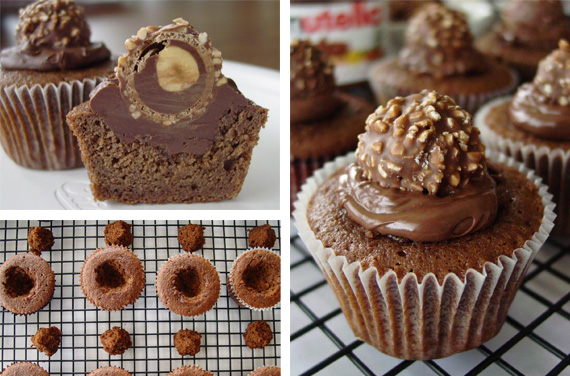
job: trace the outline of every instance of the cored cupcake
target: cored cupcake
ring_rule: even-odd
[[[570,21],[564,16],[562,2],[558,0],[543,0],[539,1],[517,0],[510,0],[503,10],[499,21],[487,32],[477,39],[475,43],[478,50],[491,57],[517,70],[523,82],[532,80],[536,72],[537,67],[540,61],[556,48],[559,40],[565,38],[570,38]]]
[[[561,39],[558,49],[549,54],[540,64],[533,82],[521,85],[513,97],[500,98],[484,106],[476,115],[475,124],[482,130],[482,137],[489,149],[499,151],[522,162],[528,167],[536,170],[537,174],[543,178],[554,198],[557,216],[553,235],[570,236],[570,44]]]
[[[492,156],[492,162],[486,159],[477,128],[472,126],[471,115],[458,106],[450,97],[427,91],[404,98],[395,98],[377,109],[368,119],[356,153],[335,160],[316,172],[300,192],[294,215],[300,235],[325,274],[355,335],[386,354],[405,359],[431,359],[444,357],[476,347],[497,334],[505,320],[508,308],[534,256],[547,237],[553,225],[551,196],[531,171],[502,156]]]
[[[113,72],[114,65],[110,58],[110,53],[103,43],[90,43],[90,30],[81,7],[77,6],[74,1],[52,0],[40,0],[21,10],[16,31],[17,46],[0,51],[0,142],[7,155],[18,164],[32,169],[53,170],[69,169],[82,166],[81,156],[76,139],[67,125],[65,117],[71,109],[89,98],[89,93],[109,74]]]
[[[340,154],[354,148],[356,144],[356,136],[364,130],[362,125],[367,115],[374,109],[371,105],[362,99],[342,92],[337,88],[333,74],[333,67],[325,52],[308,41],[293,40],[291,44],[290,53],[290,93],[291,97],[290,102],[291,129],[290,133],[291,179],[290,188],[291,202],[295,201],[297,192],[308,176],[325,162]]]
[[[405,46],[396,57],[390,57],[382,60],[371,68],[369,81],[379,104],[385,105],[389,99],[399,96],[405,96],[426,89],[433,90],[449,95],[463,108],[470,112],[477,110],[482,104],[495,97],[509,93],[513,90],[517,82],[516,74],[506,66],[485,57],[474,48],[473,39],[468,27],[464,14],[437,4],[429,4],[421,8],[411,20],[405,35]]]

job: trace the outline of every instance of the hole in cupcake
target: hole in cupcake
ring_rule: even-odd
[[[182,293],[185,297],[191,298],[199,295],[201,291],[202,286],[202,282],[199,274],[193,267],[189,267],[181,270],[176,274],[174,281],[174,285],[176,289]]]
[[[6,274],[6,282],[4,283],[6,290],[7,294],[11,297],[16,297],[28,295],[34,286],[34,280],[24,269],[14,266],[7,269]]]
[[[235,159],[231,159],[224,162],[224,169],[227,171],[233,170],[235,167],[238,161],[238,160],[236,157]]]
[[[103,291],[106,291],[116,289],[122,287],[126,282],[123,269],[117,262],[111,261],[106,261],[98,266],[95,271],[96,275],[96,281]]]
[[[402,257],[406,257],[406,252],[404,251],[399,251],[397,254]]]
[[[276,278],[278,277],[275,268],[280,266],[273,266],[267,263],[258,263],[260,262],[250,264],[243,274],[243,278],[246,286],[247,287],[258,292],[264,292],[268,290],[277,283]]]

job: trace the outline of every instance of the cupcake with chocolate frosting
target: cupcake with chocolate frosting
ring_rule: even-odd
[[[7,155],[18,164],[28,168],[48,170],[70,169],[82,166],[80,153],[76,139],[66,123],[65,117],[72,108],[86,100],[97,84],[113,71],[114,64],[110,59],[110,53],[103,43],[90,41],[91,32],[85,18],[83,9],[70,0],[40,0],[20,10],[19,20],[15,35],[18,45],[0,51],[0,141]]]
[[[501,13],[501,19],[486,33],[477,39],[475,45],[483,53],[500,61],[517,70],[523,82],[533,80],[539,62],[549,54],[552,50],[557,48],[558,41],[563,38],[570,39],[570,22],[564,15],[562,2],[558,0],[543,0],[539,1],[517,0],[510,0]]]
[[[325,274],[355,335],[386,354],[405,359],[431,359],[444,357],[476,347],[497,334],[505,320],[508,308],[527,268],[551,229],[554,216],[549,194],[532,172],[501,156],[486,159],[484,145],[480,143],[478,129],[472,125],[472,116],[449,97],[425,90],[420,93],[392,99],[369,116],[356,152],[337,159],[316,172],[300,193],[294,214],[299,234]]]
[[[308,176],[325,162],[340,154],[356,147],[356,136],[364,130],[362,125],[367,116],[374,108],[368,103],[361,99],[342,92],[337,88],[333,73],[333,66],[325,52],[307,40],[293,40],[290,49],[291,64],[290,71],[290,103],[291,129],[290,133],[291,177],[291,202],[295,201],[297,192]]]
[[[486,58],[474,48],[471,34],[464,14],[437,4],[428,4],[421,8],[411,20],[405,35],[405,44],[398,56],[386,58],[379,62],[371,69],[369,81],[379,104],[385,105],[388,100],[396,96],[403,96],[418,92],[423,89],[434,90],[449,95],[463,108],[470,112],[474,111],[487,101],[495,97],[509,93],[515,86],[517,82],[516,74],[504,65]]]
[[[557,213],[556,226],[552,234],[570,237],[570,44],[564,40],[560,40],[558,49],[550,53],[540,64],[534,80],[519,87],[514,96],[497,99],[482,108],[477,114],[475,121],[482,131],[482,136],[490,149],[502,152],[524,163],[527,167],[536,169],[537,174],[543,178],[554,198]]]

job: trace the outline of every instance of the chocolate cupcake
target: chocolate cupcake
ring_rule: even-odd
[[[389,101],[388,107],[381,106],[369,118],[356,153],[338,159],[318,171],[300,194],[294,213],[299,234],[325,274],[355,335],[386,354],[405,359],[431,359],[444,357],[476,347],[496,335],[505,321],[508,308],[534,256],[546,239],[553,226],[552,197],[533,173],[512,160],[495,153],[488,162],[478,138],[479,131],[472,125],[471,116],[450,98],[424,90],[422,93]]]
[[[130,250],[122,246],[114,245],[98,249],[85,260],[80,273],[80,284],[84,295],[91,303],[100,308],[105,310],[112,311],[119,310],[136,301],[144,288],[145,280],[144,268],[138,257]]]
[[[90,30],[81,7],[77,6],[74,1],[52,0],[40,0],[21,10],[15,36],[19,45],[0,51],[0,142],[7,155],[18,164],[32,169],[53,170],[69,169],[82,166],[80,153],[76,139],[67,125],[65,117],[72,108],[88,99],[89,94],[102,79],[112,72],[114,65],[104,44],[90,42]]]
[[[280,367],[272,366],[265,366],[260,368],[259,368],[249,374],[248,376],[279,376],[281,375],[281,371]]]
[[[210,310],[216,303],[220,294],[220,279],[217,270],[211,262],[204,258],[196,254],[187,253],[174,256],[162,265],[157,275],[156,282],[157,292],[161,301],[168,309],[177,314],[189,317],[200,315]]]
[[[533,82],[521,85],[514,96],[498,99],[483,107],[475,116],[475,125],[481,129],[483,139],[491,150],[499,151],[520,161],[530,168],[535,169],[537,174],[542,177],[554,197],[553,201],[557,204],[555,210],[557,216],[552,234],[570,237],[570,61],[570,45],[561,39],[558,49],[549,54],[540,64]]]
[[[132,376],[132,374],[124,369],[113,366],[105,366],[107,367],[102,367],[92,371],[92,372],[87,375],[89,376]]]
[[[195,365],[191,365],[193,366],[184,366],[170,372],[167,376],[214,376],[212,372],[206,371]]]
[[[563,11],[562,1],[556,0],[528,1],[524,0],[511,0],[502,11],[500,20],[487,32],[477,39],[475,46],[483,53],[517,70],[523,82],[532,80],[540,61],[556,48],[559,40],[570,38],[570,22],[566,17]]]
[[[294,40],[291,44],[290,51],[291,64],[290,68],[291,110],[290,150],[291,160],[290,168],[291,172],[290,194],[292,203],[296,198],[296,194],[308,176],[326,161],[355,147],[356,143],[356,136],[363,130],[361,125],[368,114],[373,110],[372,106],[362,99],[343,93],[337,88],[333,74],[333,67],[324,51],[307,41]]]
[[[227,278],[227,286],[228,292],[235,302],[240,306],[255,310],[267,310],[277,305],[280,301],[280,265],[281,259],[277,254],[267,249],[257,248],[245,252],[236,259]]]
[[[30,376],[49,376],[49,373],[42,368],[38,365],[28,362],[19,362],[11,365],[6,368],[1,374],[4,376],[23,376],[21,375]]]
[[[38,311],[48,304],[54,294],[55,278],[53,271],[48,263],[42,257],[29,253],[21,253],[8,258],[0,267],[0,304],[6,309],[18,315],[27,315]]]
[[[233,81],[222,74],[222,59],[220,51],[214,48],[207,34],[198,32],[184,20],[176,19],[174,24],[161,27],[151,26],[142,28],[131,38],[126,41],[127,53],[119,58],[116,74],[97,87],[90,100],[75,108],[68,115],[67,120],[78,139],[91,184],[91,190],[96,201],[110,200],[126,203],[210,202],[235,198],[239,193],[248,170],[253,148],[258,142],[260,130],[267,120],[267,110],[247,99],[238,89]]]
[[[424,89],[433,90],[449,95],[463,108],[470,112],[474,112],[484,103],[493,98],[511,92],[517,84],[516,73],[504,65],[487,58],[475,50],[470,32],[464,14],[437,4],[427,4],[411,20],[405,35],[405,46],[397,56],[384,59],[371,68],[369,81],[379,104],[385,105],[389,99],[399,96],[406,96]]]

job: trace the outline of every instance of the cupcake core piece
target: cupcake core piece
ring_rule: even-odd
[[[258,142],[260,130],[267,120],[267,110],[256,105],[241,94],[233,81],[222,74],[222,53],[213,47],[207,34],[196,30],[184,20],[176,19],[174,24],[161,27],[151,26],[141,29],[125,43],[128,52],[119,58],[116,74],[97,87],[90,100],[69,113],[67,119],[79,141],[83,159],[91,181],[91,190],[96,200],[111,200],[127,203],[205,202],[231,199],[238,195],[248,170],[253,148]]]

